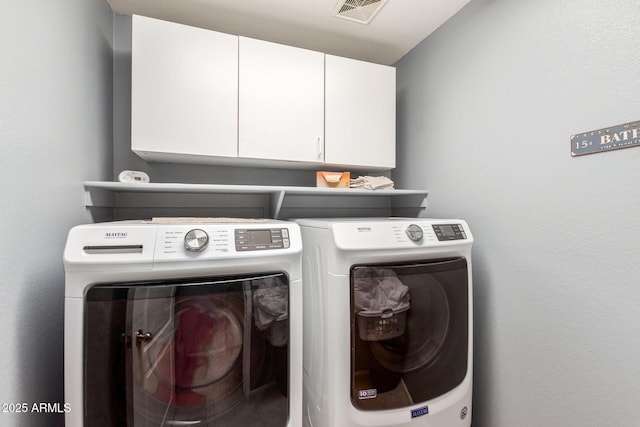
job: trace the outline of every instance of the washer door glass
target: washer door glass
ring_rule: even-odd
[[[357,409],[368,410],[394,409],[421,403],[447,392],[461,383],[467,371],[468,327],[468,270],[465,258],[456,258],[381,265],[356,265],[351,268],[351,338],[352,354],[351,367],[352,403]]]
[[[154,282],[98,285],[90,289],[87,298],[85,351],[87,363],[85,370],[86,425],[125,426],[203,425],[228,426],[244,425],[267,426],[285,426],[289,417],[288,398],[288,281],[286,275],[279,273],[255,277],[214,278],[171,282]]]

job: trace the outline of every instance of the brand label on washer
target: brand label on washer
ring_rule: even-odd
[[[419,408],[411,411],[411,418],[414,418],[429,414],[428,406],[424,406],[424,407]]]
[[[364,390],[359,390],[358,392],[358,396],[359,400],[376,398],[377,396],[377,389],[368,389]]]
[[[106,232],[104,236],[105,239],[125,239],[128,237],[128,233],[126,232]]]

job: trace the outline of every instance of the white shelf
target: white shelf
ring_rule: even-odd
[[[227,207],[262,208],[265,216],[278,219],[307,216],[319,217],[326,216],[361,216],[363,212],[371,212],[373,216],[378,216],[388,210],[388,215],[415,216],[426,207],[427,191],[393,189],[387,190],[341,189],[308,187],[280,186],[232,185],[167,183],[130,183],[95,181],[84,182],[86,198],[85,203],[87,208],[140,209],[150,210],[167,208],[176,209],[184,209],[193,208],[202,210]]]

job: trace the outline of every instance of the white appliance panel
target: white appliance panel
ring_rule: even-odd
[[[64,255],[66,276],[65,293],[65,401],[77,409],[66,414],[67,425],[84,427],[88,393],[88,375],[105,368],[109,370],[101,374],[102,381],[121,369],[100,362],[101,351],[88,351],[104,342],[100,334],[111,334],[121,326],[127,343],[139,351],[147,347],[153,352],[143,352],[130,363],[135,376],[148,371],[150,380],[138,384],[132,399],[140,405],[132,418],[144,423],[161,412],[154,406],[165,405],[171,414],[183,414],[171,422],[196,422],[187,417],[184,407],[192,406],[194,414],[215,418],[219,424],[235,413],[235,403],[226,411],[213,408],[232,403],[217,403],[206,410],[209,416],[197,411],[199,399],[205,398],[207,402],[220,399],[218,390],[232,389],[236,400],[243,402],[241,391],[249,397],[261,392],[251,384],[265,384],[267,391],[284,386],[288,409],[284,420],[280,411],[272,420],[281,419],[284,427],[300,427],[302,416],[302,319],[301,238],[298,225],[283,221],[260,220],[228,224],[215,223],[153,224],[142,220],[77,226],[70,231]],[[237,344],[242,343],[242,350],[227,351],[237,362],[228,362],[229,374],[222,377],[214,370],[203,376],[214,381],[227,381],[220,387],[189,380],[191,374],[202,371],[176,352],[176,372],[172,371],[163,353],[167,347],[152,344],[161,334],[162,319],[155,312],[164,310],[171,321],[166,324],[175,329],[178,339],[191,345],[208,344],[207,357],[197,356],[199,363],[216,356],[219,339],[192,337],[228,335]],[[288,383],[278,385],[258,376],[262,369],[251,369],[260,359],[261,349],[273,348],[264,362],[277,367],[277,354],[286,354]],[[288,289],[287,303],[276,320],[260,301],[271,289],[278,292]],[[173,404],[167,387],[154,390],[162,381],[193,386],[193,392],[179,392],[182,403]],[[185,237],[193,229],[207,232],[208,241],[195,239],[194,244],[204,244],[189,251]],[[243,413],[255,420],[262,416],[255,410]],[[105,399],[116,385],[109,385],[104,388]],[[148,354],[156,358],[158,363],[145,362]],[[200,325],[201,330],[192,332],[189,325]],[[288,329],[275,328],[285,320]],[[88,374],[85,369],[89,360],[93,367]],[[102,320],[105,312],[116,313]],[[257,396],[248,403],[261,401]],[[223,329],[214,325],[222,321]],[[153,333],[146,335],[147,326]],[[232,402],[226,398],[219,402]]]

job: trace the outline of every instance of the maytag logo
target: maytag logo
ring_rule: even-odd
[[[371,227],[365,226],[359,226],[361,227],[357,227],[357,231],[360,232],[370,232],[372,231]]]
[[[127,232],[108,232],[106,233],[105,234],[105,239],[122,239],[127,238],[128,234]]]

